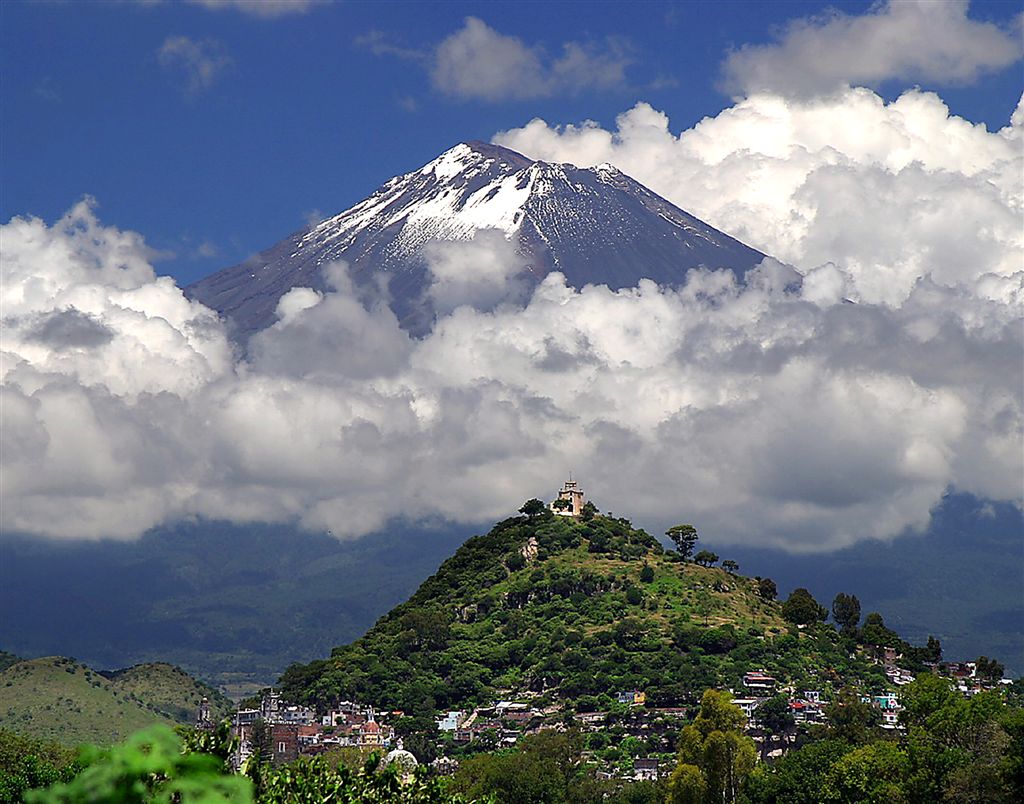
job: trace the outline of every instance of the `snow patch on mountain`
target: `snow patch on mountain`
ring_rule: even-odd
[[[538,281],[551,271],[562,271],[572,285],[605,284],[614,289],[635,285],[640,278],[651,278],[661,284],[680,284],[690,267],[733,268],[740,276],[765,257],[682,211],[607,163],[586,170],[567,164],[533,161],[508,148],[477,142],[458,144],[418,170],[390,180],[367,199],[265,251],[252,261],[220,272],[188,288],[188,294],[232,318],[243,337],[275,322],[278,300],[294,286],[324,291],[323,267],[341,259],[348,263],[357,286],[379,285],[383,274],[394,311],[411,331],[423,331],[433,318],[430,259],[438,253],[430,244],[473,241],[481,232],[497,231],[513,244],[519,259],[515,272]]]

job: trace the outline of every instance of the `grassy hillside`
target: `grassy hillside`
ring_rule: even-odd
[[[137,665],[121,670],[102,673],[114,689],[125,695],[144,702],[151,709],[180,723],[190,723],[194,721],[200,701],[205,697],[210,701],[212,719],[218,720],[228,715],[233,709],[232,703],[219,691],[193,678],[180,668],[166,663],[151,663]]]
[[[107,745],[119,742],[135,731],[157,722],[171,723],[171,719],[146,707],[144,703],[133,699],[95,671],[70,659],[59,657],[46,657],[17,663],[0,673],[0,727],[31,736],[56,740],[68,745],[86,742]]]
[[[15,663],[0,673],[0,728],[38,738],[53,739],[69,746],[84,742],[106,745],[118,742],[140,728],[157,723],[192,723],[201,698],[205,696],[211,700],[211,714],[216,717],[226,714],[232,706],[223,695],[190,677],[180,669],[167,664],[140,665],[105,675],[66,657],[46,657]]]
[[[364,637],[334,651],[331,658],[289,668],[280,681],[286,695],[319,704],[350,696],[419,714],[527,692],[583,707],[606,706],[619,690],[645,689],[649,703],[667,705],[694,701],[706,687],[739,686],[745,671],[762,668],[793,684],[821,684],[841,672],[846,679],[862,678],[871,686],[885,683],[877,667],[849,654],[832,628],[818,626],[799,631],[782,620],[780,604],[760,597],[756,580],[687,562],[664,550],[656,540],[624,519],[596,516],[585,522],[545,514],[533,518],[517,517],[498,524],[488,535],[469,539],[410,599],[383,617]]]

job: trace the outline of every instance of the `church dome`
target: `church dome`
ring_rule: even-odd
[[[415,756],[410,752],[404,749],[400,742],[398,747],[390,751],[384,758],[382,762],[382,767],[388,767],[394,764],[401,775],[407,774],[413,772],[419,764]]]

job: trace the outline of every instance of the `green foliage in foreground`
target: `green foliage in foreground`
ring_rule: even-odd
[[[22,801],[24,791],[34,788],[43,787],[73,778],[82,767],[76,762],[76,751],[55,742],[25,736],[0,728],[0,804]]]
[[[85,767],[73,780],[25,794],[27,804],[82,804],[101,801],[110,804],[127,804],[135,802],[231,802],[238,804],[252,801],[252,783],[244,777],[226,774],[224,760],[214,755],[196,752],[183,752],[180,738],[168,726],[156,725],[135,734],[122,744],[110,749],[86,746],[81,749],[80,760]]]
[[[740,709],[732,703],[729,693],[707,690],[702,697],[700,712],[693,723],[683,728],[679,737],[678,764],[669,781],[669,804],[714,804],[737,801],[743,783],[754,767],[756,760],[756,750],[753,740],[742,733],[745,717]]]
[[[380,768],[380,757],[375,755],[359,770],[333,766],[322,758],[303,758],[282,768],[272,768],[257,762],[249,764],[244,775],[231,773],[226,761],[233,745],[226,723],[217,733],[185,732],[184,739],[166,726],[158,725],[137,733],[123,744],[107,749],[84,745],[80,751],[79,767],[67,766],[78,774],[45,788],[24,791],[26,804],[131,804],[147,802],[173,802],[177,804],[274,804],[324,802],[335,804],[390,802],[397,804],[458,804],[466,799],[444,790],[442,779],[428,778],[425,767],[408,780],[401,780],[393,770]],[[5,801],[17,801],[24,788],[15,791]],[[32,784],[47,784],[48,778],[33,779]],[[5,772],[11,758],[2,756]]]
[[[902,719],[907,730],[904,736],[883,735],[864,719],[866,710],[859,710],[854,695],[829,708],[830,723],[821,738],[787,754],[772,765],[761,765],[753,771],[744,793],[749,804],[806,804],[860,802],[877,802],[881,804],[931,804],[935,802],[1017,802],[1024,787],[1024,709],[1007,703],[1002,693],[990,690],[966,699],[946,679],[925,673],[901,691]]]

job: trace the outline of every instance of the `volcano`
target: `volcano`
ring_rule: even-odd
[[[431,282],[428,245],[440,241],[470,241],[481,231],[498,231],[513,244],[526,283],[537,283],[552,270],[562,272],[570,285],[603,284],[615,289],[635,286],[643,277],[665,285],[678,285],[692,267],[732,268],[740,277],[766,257],[668,202],[608,163],[591,168],[532,160],[512,150],[480,141],[458,144],[418,170],[392,179],[357,205],[294,234],[243,263],[218,272],[187,287],[188,295],[225,315],[241,339],[274,323],[279,298],[296,286],[325,290],[323,266],[344,259],[356,286],[386,286],[389,302],[404,327],[415,333],[427,330],[434,315],[426,291]]]

